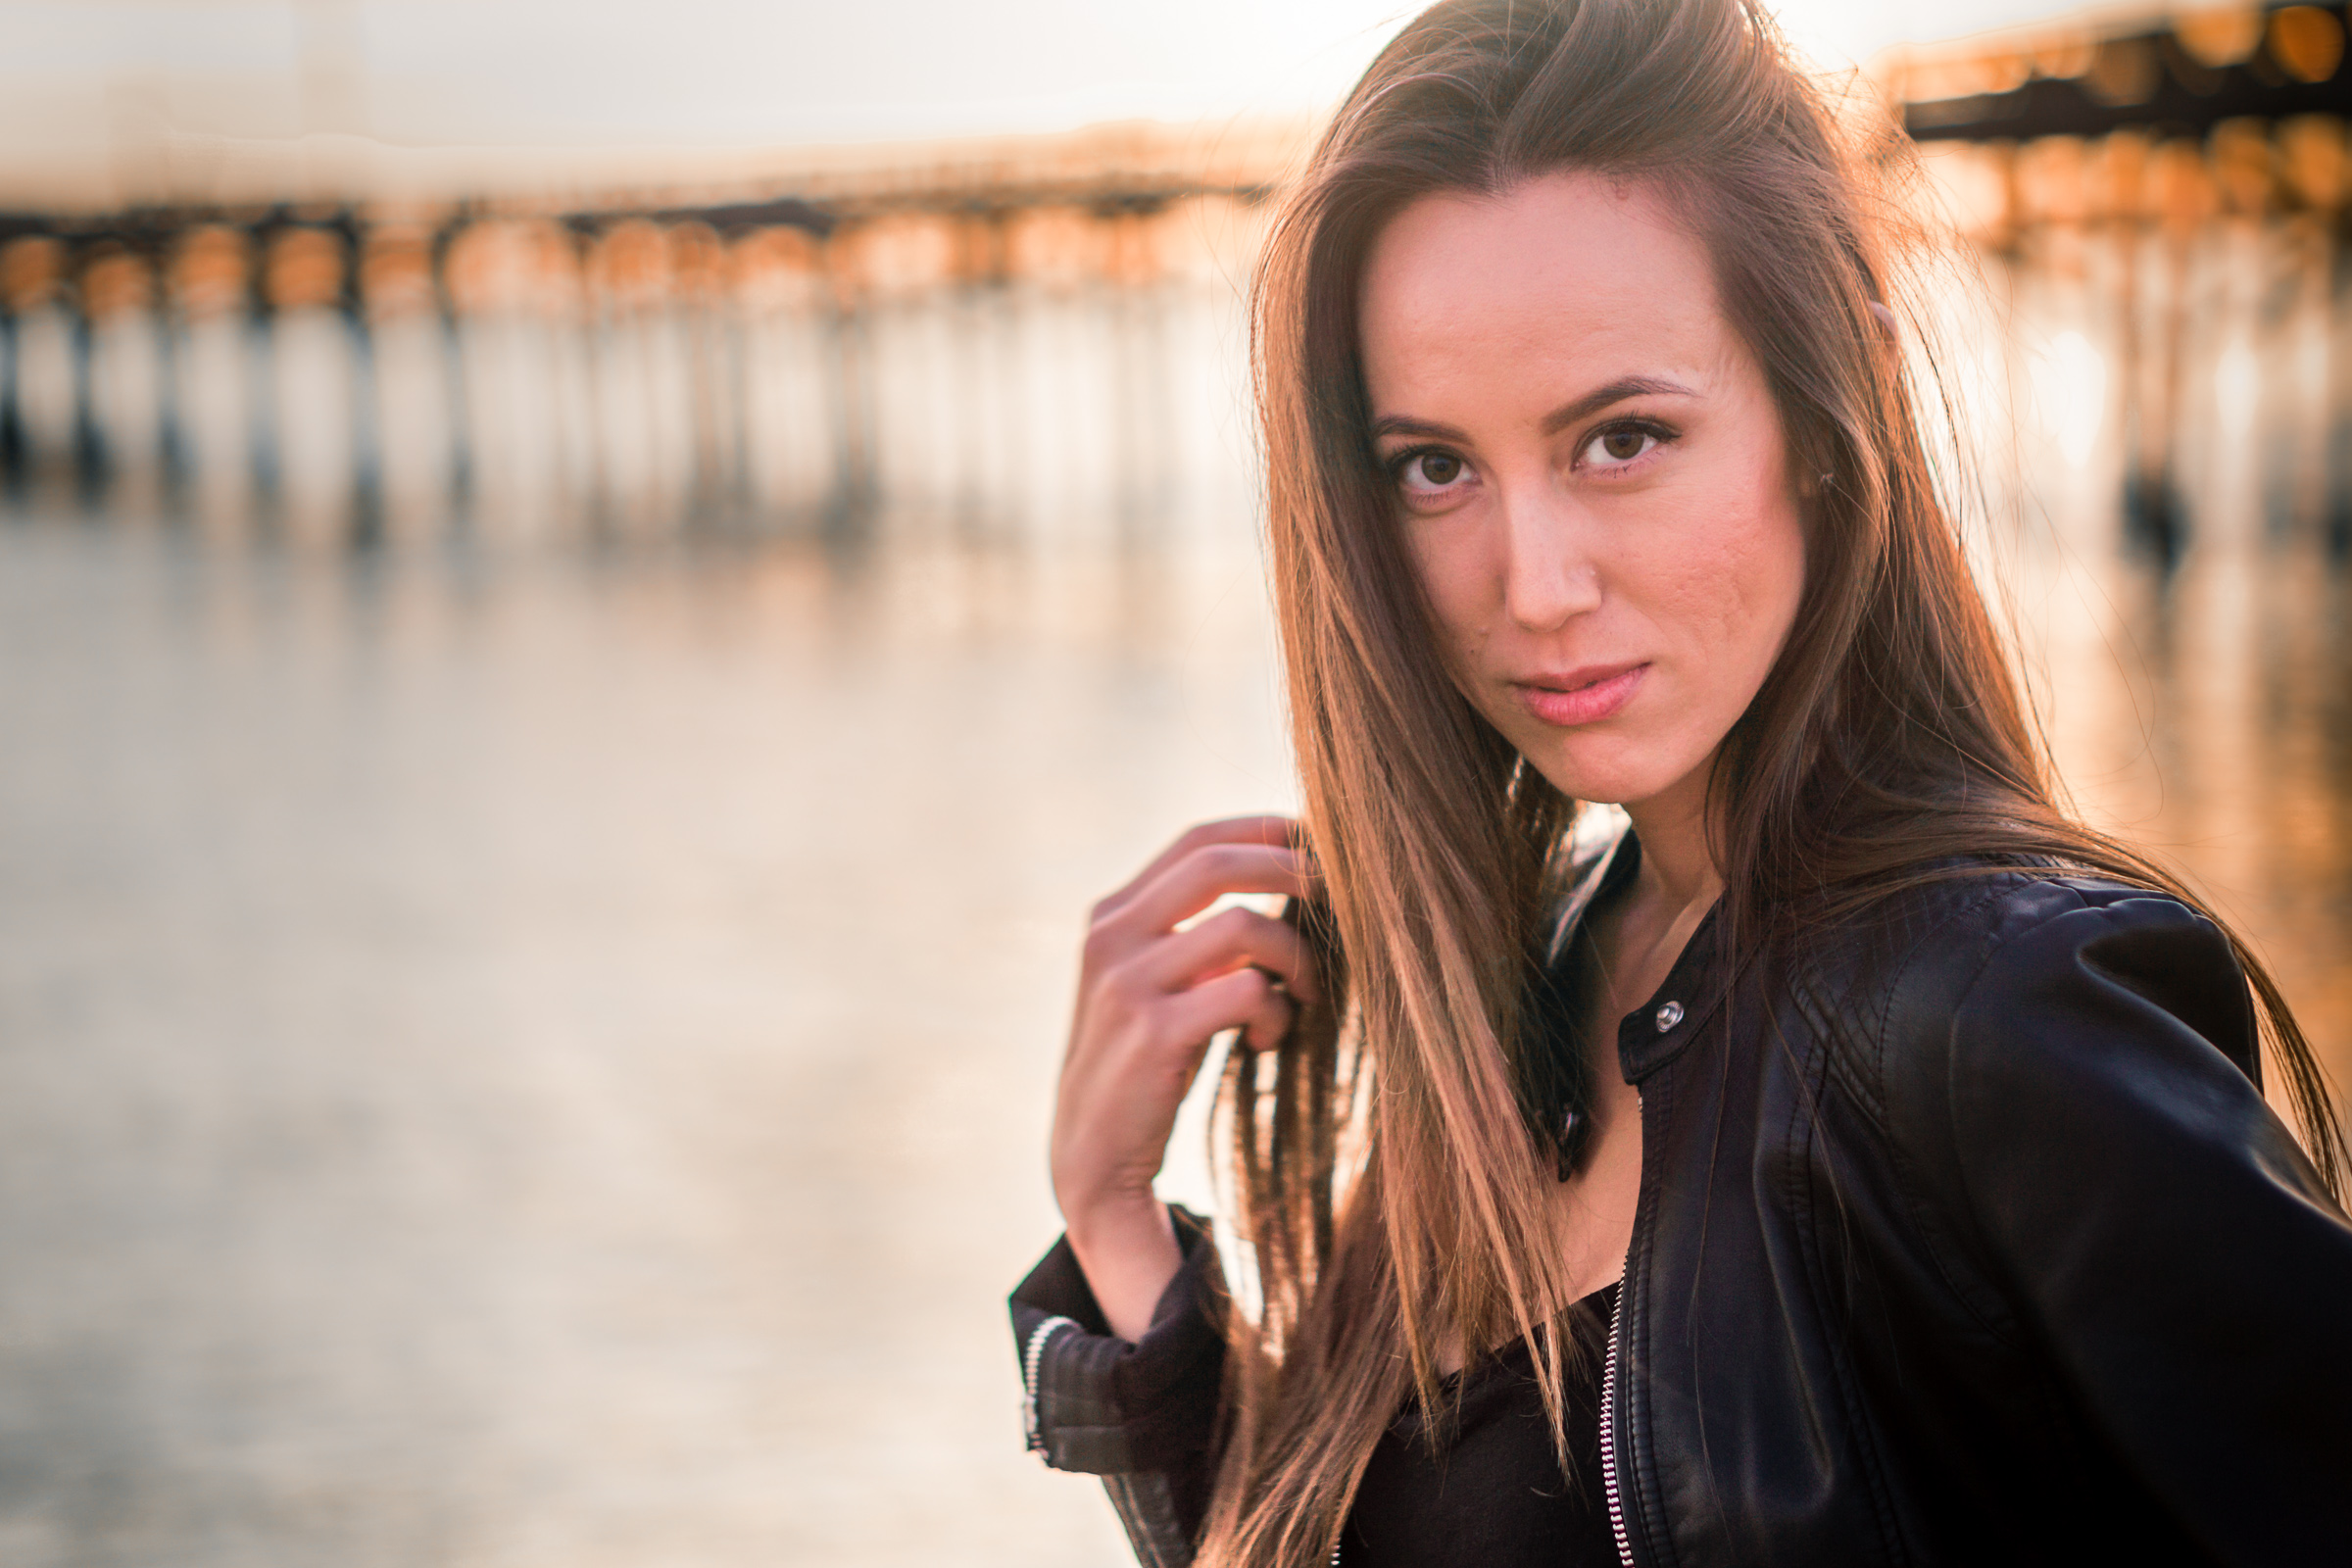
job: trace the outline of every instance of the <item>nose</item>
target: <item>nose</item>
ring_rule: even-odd
[[[1590,546],[1588,519],[1573,503],[1554,492],[1533,491],[1503,498],[1503,596],[1506,614],[1522,629],[1537,633],[1554,631],[1578,614],[1597,608],[1602,598],[1601,573]]]

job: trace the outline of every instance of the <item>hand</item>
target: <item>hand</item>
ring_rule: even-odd
[[[1059,1082],[1051,1150],[1052,1180],[1073,1249],[1114,1334],[1138,1341],[1182,1258],[1164,1208],[1152,1192],[1178,1109],[1215,1034],[1239,1027],[1250,1050],[1277,1047],[1291,1026],[1294,998],[1316,1001],[1321,993],[1296,927],[1237,906],[1179,932],[1175,927],[1228,893],[1305,895],[1315,878],[1310,858],[1298,848],[1300,826],[1290,818],[1264,815],[1201,824],[1183,835],[1129,884],[1096,906],[1085,946],[1074,1017]]]

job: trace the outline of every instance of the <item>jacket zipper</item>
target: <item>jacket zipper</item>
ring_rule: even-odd
[[[1080,1327],[1075,1321],[1065,1316],[1055,1315],[1045,1319],[1031,1333],[1025,1350],[1023,1364],[1023,1417],[1026,1446],[1029,1451],[1043,1453],[1047,1446],[1042,1425],[1038,1395],[1042,1356],[1048,1343],[1059,1329]]]
[[[1634,1229],[1612,1311],[1604,1365],[1599,1433],[1605,1500],[1621,1568],[1637,1568],[1631,1546],[1629,1522],[1618,1470],[1616,1434],[1620,1348],[1627,1297],[1632,1289],[1645,1202],[1649,1196],[1650,1168],[1655,1146],[1646,1117],[1646,1097],[1636,1087],[1643,1135],[1642,1190],[1638,1196]]]
[[[1606,1505],[1621,1568],[1635,1568],[1621,1493],[1616,1456],[1615,1432],[1616,1391],[1620,1336],[1626,1292],[1630,1286],[1630,1267],[1613,1305],[1603,1375],[1603,1396],[1599,1420],[1599,1441]]]

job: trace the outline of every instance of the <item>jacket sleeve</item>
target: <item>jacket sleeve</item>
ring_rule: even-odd
[[[2000,940],[1941,1032],[1941,1128],[1918,1129],[1950,1163],[1962,1218],[1999,1291],[2094,1433],[2216,1562],[2258,1566],[2334,1559],[2352,1536],[2352,1227],[2257,1088],[2253,1016],[2245,981],[2223,935],[2180,903],[2153,895],[2045,898]]]
[[[1223,1295],[1216,1250],[1204,1220],[1171,1204],[1184,1264],[1163,1293],[1141,1344],[1111,1335],[1065,1237],[1057,1243],[1011,1294],[1009,1304],[1022,1373],[1028,1444],[1053,1468],[1101,1475],[1143,1568],[1181,1568],[1192,1560],[1215,1471],[1224,1348],[1218,1306]]]

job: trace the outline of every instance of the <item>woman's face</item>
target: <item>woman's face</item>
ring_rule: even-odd
[[[1706,765],[1772,667],[1796,613],[1805,549],[1780,421],[1759,367],[1722,311],[1708,255],[1651,192],[1592,175],[1566,172],[1523,183],[1500,196],[1444,194],[1415,201],[1386,226],[1371,250],[1359,303],[1359,329],[1377,448],[1458,686],[1534,766],[1571,798],[1633,805],[1705,790]]]

